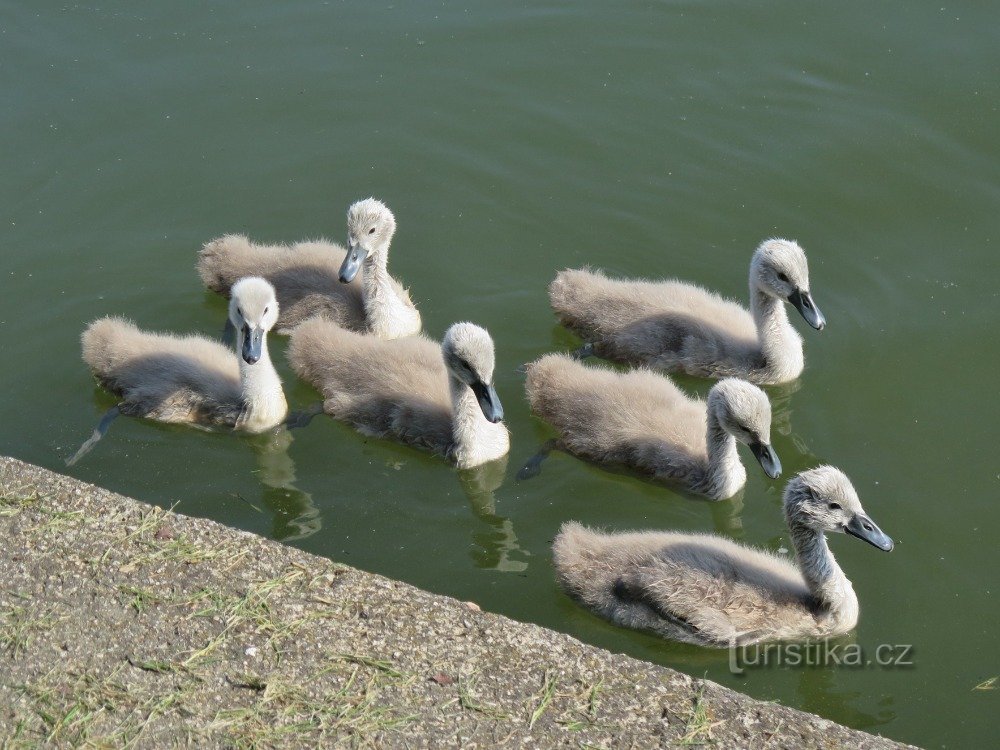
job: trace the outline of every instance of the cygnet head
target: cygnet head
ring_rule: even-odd
[[[503,419],[503,409],[496,391],[492,383],[495,362],[494,343],[487,331],[479,326],[468,322],[454,323],[446,332],[442,342],[442,349],[445,366],[454,377],[472,389],[487,420],[496,424]]]
[[[240,353],[246,363],[253,365],[261,358],[265,334],[276,324],[278,316],[278,304],[273,286],[267,281],[258,277],[245,277],[232,286],[229,308],[229,318],[235,328],[239,333]]]
[[[388,247],[396,228],[394,216],[387,206],[377,199],[369,198],[354,203],[350,206],[347,216],[348,240],[348,251],[340,269],[339,278],[341,282],[348,283],[354,279],[365,259],[382,249]]]
[[[781,463],[771,444],[770,431],[772,414],[770,403],[765,393],[758,387],[746,381],[735,378],[728,378],[718,382],[710,391],[707,398],[707,406],[709,413],[714,415],[723,429],[737,440],[747,445],[769,477],[776,478],[781,474]]]
[[[840,470],[831,466],[821,466],[800,473],[788,482],[784,495],[785,514],[790,527],[796,526],[809,528],[817,531],[846,533],[863,540],[884,551],[891,551],[894,545],[892,540],[866,515],[856,492],[849,478]]]
[[[771,296],[791,303],[814,329],[821,330],[826,326],[825,318],[811,297],[807,260],[804,251],[796,242],[782,239],[767,239],[759,246],[753,255],[750,272],[751,286]]]

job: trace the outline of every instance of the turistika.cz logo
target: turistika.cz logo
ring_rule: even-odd
[[[872,649],[866,649],[862,644],[832,644],[825,642],[816,643],[760,644],[742,646],[732,645],[729,649],[729,669],[732,674],[741,675],[748,669],[785,668],[820,668],[825,667],[859,669],[873,667],[881,669],[905,669],[913,666],[913,646],[909,644],[880,644]]]

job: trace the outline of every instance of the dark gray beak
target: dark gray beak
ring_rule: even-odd
[[[493,423],[497,423],[503,420],[504,413],[500,400],[495,388],[480,381],[476,381],[471,386],[486,419]]]
[[[893,541],[867,516],[859,513],[854,515],[851,520],[844,528],[846,533],[863,540],[884,551],[891,551],[894,546]]]
[[[261,359],[264,334],[263,329],[258,327],[251,329],[248,324],[244,323],[243,330],[242,357],[247,364],[253,365]]]
[[[339,271],[339,280],[344,283],[350,283],[356,276],[367,254],[359,244],[355,244],[350,246]]]
[[[749,447],[765,472],[770,478],[775,479],[779,477],[782,469],[780,461],[772,446],[758,441],[749,443]]]
[[[807,291],[796,290],[788,297],[788,301],[795,307],[810,326],[817,330],[822,330],[826,324],[825,318],[812,299],[811,294]]]

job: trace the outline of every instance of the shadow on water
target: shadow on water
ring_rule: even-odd
[[[528,561],[519,558],[530,556],[529,552],[520,547],[511,520],[496,513],[495,491],[504,483],[509,458],[505,456],[500,459],[472,469],[460,470],[458,474],[461,486],[476,517],[490,528],[473,533],[474,547],[471,554],[477,568],[505,572],[523,572],[528,568]]]

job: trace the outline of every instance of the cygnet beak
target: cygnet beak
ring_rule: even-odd
[[[349,244],[349,248],[339,271],[339,280],[344,283],[350,283],[356,276],[367,253],[359,243]]]
[[[252,365],[260,360],[262,353],[264,334],[263,328],[257,327],[251,329],[249,325],[244,323],[243,330],[242,357],[246,363]]]
[[[749,443],[749,447],[765,472],[770,478],[775,479],[780,476],[782,469],[779,458],[771,445],[756,441]]]
[[[481,381],[476,381],[471,386],[486,419],[493,423],[497,423],[503,420],[504,413],[503,408],[498,395],[493,385],[484,383]]]
[[[817,330],[822,330],[826,324],[825,318],[813,300],[810,293],[807,291],[796,290],[788,297],[788,301],[795,307],[810,326]]]
[[[846,533],[863,540],[883,551],[891,551],[894,546],[893,540],[889,537],[876,525],[872,519],[862,513],[856,513],[844,528]]]

